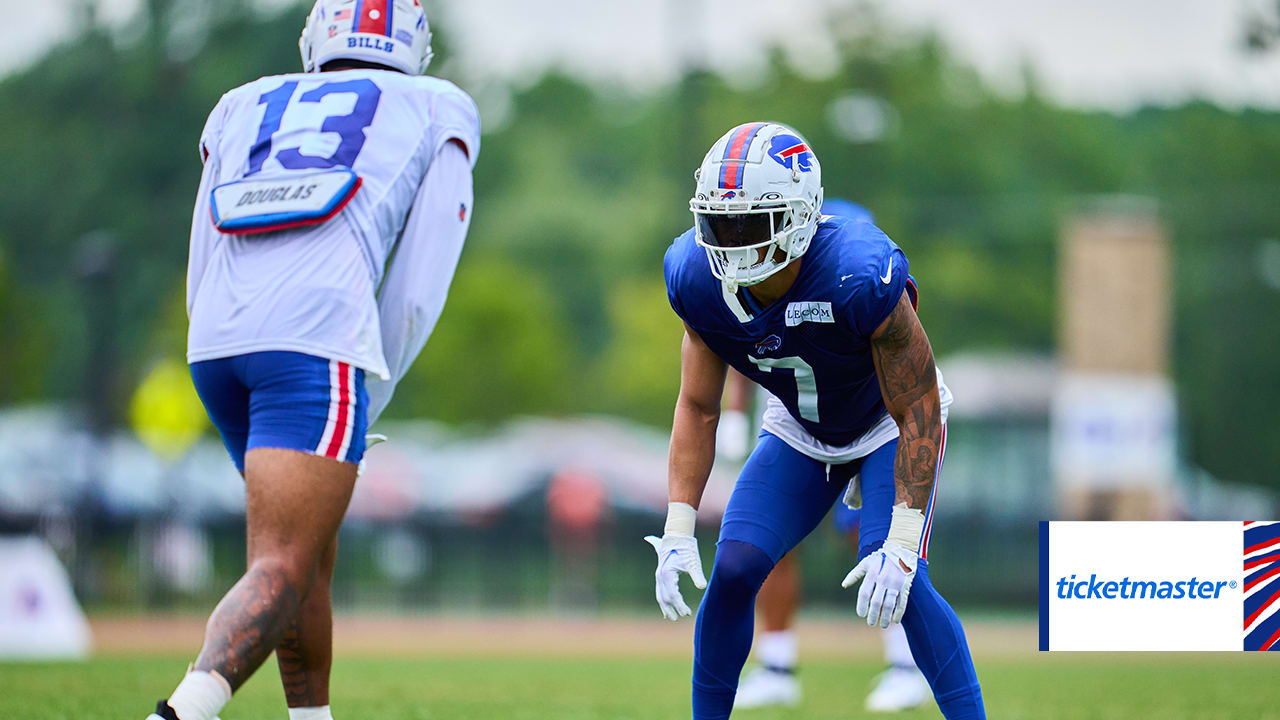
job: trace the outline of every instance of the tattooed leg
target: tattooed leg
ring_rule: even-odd
[[[282,563],[262,562],[254,565],[219,603],[210,619],[206,629],[205,643],[195,664],[195,670],[218,672],[234,690],[238,689],[267,657],[282,636],[288,620],[297,612],[300,582],[290,578]]]
[[[325,552],[309,592],[275,650],[285,697],[289,707],[317,707],[329,704],[329,684],[332,661],[332,628],[331,581],[336,554],[337,542],[336,537]]]
[[[195,669],[219,673],[234,690],[241,686],[281,642],[318,575],[320,562],[333,541],[353,490],[356,466],[290,450],[254,448],[246,456],[247,531],[249,570],[216,607],[207,627],[205,641]]]

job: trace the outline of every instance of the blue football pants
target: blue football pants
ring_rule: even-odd
[[[893,471],[897,440],[887,443],[863,459],[830,467],[797,451],[766,431],[742,470],[725,511],[714,566],[696,618],[692,703],[694,720],[720,720],[730,716],[740,674],[748,656],[753,636],[755,596],[774,565],[821,522],[854,474],[860,474],[863,505],[859,543],[859,560],[881,546],[887,536],[895,493]],[[932,688],[941,711],[948,720],[972,720],[986,718],[981,693],[962,627],[955,613],[930,583],[927,560],[921,560],[911,587],[907,609],[902,621],[914,659]],[[850,609],[854,605],[856,589],[850,587]]]

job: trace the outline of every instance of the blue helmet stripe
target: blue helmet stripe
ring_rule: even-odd
[[[357,0],[353,16],[352,31],[353,33],[358,32],[358,28],[362,17],[362,12],[363,0]]]

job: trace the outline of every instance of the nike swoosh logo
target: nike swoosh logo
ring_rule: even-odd
[[[851,277],[855,274],[848,274],[840,277],[840,281],[842,282]]]
[[[893,259],[891,256],[885,275],[881,276],[880,279],[884,284],[889,284],[892,276]]]
[[[663,559],[661,565],[664,566],[671,557],[678,554],[678,550],[673,549],[669,551],[667,555]]]

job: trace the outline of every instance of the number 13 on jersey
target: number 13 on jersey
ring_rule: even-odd
[[[298,147],[281,148],[275,154],[275,158],[284,168],[292,170],[350,167],[354,164],[366,141],[365,130],[372,124],[381,96],[381,90],[373,81],[366,78],[325,83],[298,96],[297,103],[318,105],[327,96],[337,94],[355,94],[354,108],[350,114],[325,116],[313,131],[323,134],[336,134],[340,140],[332,156],[324,157],[303,154]],[[300,81],[293,80],[286,82],[276,89],[260,96],[258,104],[266,106],[256,141],[251,147],[247,176],[259,172],[273,153],[274,138],[282,129],[285,113],[297,92]],[[287,128],[292,132],[312,129],[317,118],[313,112],[290,118],[304,124],[303,128]]]

